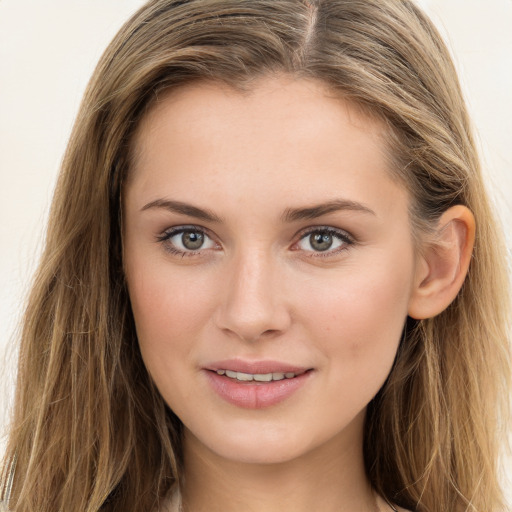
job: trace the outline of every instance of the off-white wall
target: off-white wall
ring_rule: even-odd
[[[101,53],[122,23],[143,1],[137,0],[0,0],[0,326],[0,431],[4,422],[14,377],[15,350],[11,348],[23,301],[42,243],[42,235],[57,171],[85,85]],[[421,4],[432,16],[448,39],[459,68],[473,118],[479,133],[487,172],[505,226],[509,248],[512,246],[512,91],[512,0],[422,0]],[[512,477],[512,464],[508,464],[507,473]]]
[[[142,4],[144,0],[0,0],[0,327],[0,454],[3,446],[2,437],[14,379],[16,327],[21,314],[23,301],[41,249],[48,210],[59,166],[85,86],[101,54],[122,24]]]

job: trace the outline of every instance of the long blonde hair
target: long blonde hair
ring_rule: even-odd
[[[390,378],[368,407],[364,449],[368,476],[375,489],[389,500],[410,509],[428,512],[466,511],[493,512],[505,510],[498,480],[498,457],[508,413],[510,372],[508,347],[509,303],[504,246],[482,182],[479,162],[457,76],[445,46],[429,19],[409,0],[151,0],[126,23],[102,57],[87,90],[64,159],[52,207],[45,248],[24,318],[14,415],[3,472],[4,485],[15,461],[16,468],[11,503],[13,510],[23,512],[152,510],[179,480],[181,469],[181,426],[152,383],[141,360],[123,273],[120,209],[122,187],[130,162],[130,138],[158,92],[197,80],[218,80],[236,87],[250,87],[252,79],[277,72],[320,80],[389,126],[388,142],[396,176],[408,189],[412,198],[411,219],[416,233],[427,231],[446,208],[459,203],[470,207],[477,221],[477,238],[469,273],[457,298],[440,316],[423,321],[408,321]]]

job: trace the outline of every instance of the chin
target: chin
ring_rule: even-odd
[[[320,452],[326,450],[330,452],[340,449],[342,445],[350,447],[358,447],[359,434],[362,429],[362,421],[353,422],[357,429],[353,429],[348,425],[337,425],[337,428],[328,429],[316,424],[308,424],[298,421],[294,423],[281,425],[270,422],[252,422],[234,421],[227,425],[210,425],[209,431],[201,430],[193,433],[186,428],[185,443],[191,449],[206,450],[222,459],[237,463],[254,464],[280,464],[297,460],[301,457],[316,450]]]
[[[306,452],[310,450],[301,443],[294,443],[289,440],[276,439],[258,438],[253,437],[238,443],[227,442],[214,444],[214,450],[219,457],[237,463],[260,465],[267,464],[277,464],[286,463],[297,459]]]

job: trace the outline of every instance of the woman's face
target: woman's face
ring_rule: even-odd
[[[360,444],[365,407],[383,384],[391,368],[400,339],[416,278],[416,261],[408,215],[408,197],[403,187],[390,177],[381,127],[347,102],[333,96],[318,82],[283,78],[261,79],[249,93],[241,93],[219,84],[205,83],[186,86],[161,98],[142,122],[135,140],[135,160],[124,196],[125,234],[125,268],[142,357],[163,398],[184,423],[186,443],[229,459],[250,462],[289,461],[322,446]]]

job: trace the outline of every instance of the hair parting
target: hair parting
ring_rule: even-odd
[[[129,176],[133,156],[131,142],[143,116],[164,92],[200,80],[221,82],[241,90],[249,90],[256,79],[274,74],[319,81],[385,123],[392,175],[408,189],[411,199],[411,221],[415,234],[428,233],[444,211],[457,203],[469,207],[477,221],[477,238],[468,276],[457,298],[442,314],[428,320],[408,321],[391,375],[369,406],[365,429],[365,464],[371,484],[388,501],[418,512],[506,511],[497,466],[509,419],[510,367],[510,301],[503,239],[487,196],[467,112],[451,57],[434,26],[413,2],[391,0],[151,0],[129,19],[104,53],[89,84],[64,157],[50,217],[45,248],[23,319],[14,414],[2,475],[2,496],[6,497],[15,466],[10,505],[18,512],[51,512],[68,510],[115,512],[154,510],[179,482],[182,461],[181,424],[155,388],[141,359],[123,269],[121,195]]]

